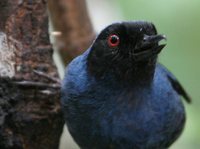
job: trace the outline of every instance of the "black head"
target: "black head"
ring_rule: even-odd
[[[159,41],[166,38],[162,35],[158,35],[155,26],[151,23],[139,21],[140,22],[125,22],[112,24],[104,29],[98,36],[94,42],[91,48],[88,58],[88,68],[91,73],[97,77],[103,77],[107,73],[112,74],[118,78],[123,79],[128,79],[133,78],[139,75],[140,71],[143,73],[149,69],[153,72],[157,56],[158,53],[163,49],[165,45],[159,45]]]

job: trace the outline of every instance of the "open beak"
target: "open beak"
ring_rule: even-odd
[[[136,49],[134,51],[134,55],[133,55],[135,60],[138,61],[147,59],[155,56],[159,53],[160,53],[162,49],[167,45],[165,44],[163,44],[159,45],[159,42],[163,40],[166,40],[166,36],[164,35],[144,35],[143,40],[139,45],[137,45]]]

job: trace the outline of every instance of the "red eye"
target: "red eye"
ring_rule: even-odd
[[[114,34],[112,35],[110,35],[108,39],[108,43],[110,47],[114,47],[118,46],[120,41],[118,36]]]

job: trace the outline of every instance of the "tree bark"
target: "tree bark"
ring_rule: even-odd
[[[61,135],[64,122],[62,116],[60,108],[60,86],[58,82],[58,74],[52,58],[53,51],[49,41],[48,28],[48,19],[46,7],[46,0],[0,0],[0,149],[54,149],[58,148],[60,136]]]
[[[53,30],[59,33],[56,37],[56,43],[57,49],[58,49],[62,60],[65,65],[66,65],[75,57],[83,52],[90,46],[92,42],[95,37],[95,35],[87,10],[86,1],[84,0],[48,0],[48,5],[51,18],[53,26]]]

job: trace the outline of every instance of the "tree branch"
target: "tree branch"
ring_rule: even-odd
[[[48,30],[48,20],[46,7],[47,3],[46,0],[1,0],[0,3],[0,77],[0,149],[54,149],[58,148],[60,136],[61,135],[64,122],[62,116],[60,108],[60,89],[59,84],[55,83],[53,80],[58,80],[58,73],[52,59],[52,55],[53,51],[49,41]],[[45,76],[52,76],[53,79],[48,78],[39,74],[48,74]],[[36,74],[35,71],[43,73]]]
[[[49,10],[53,26],[53,30],[60,33],[61,34],[56,34],[56,45],[59,51],[62,60],[64,64],[68,64],[72,59],[86,50],[92,42],[95,36],[95,34],[87,11],[86,2],[85,0],[49,0],[48,3]]]

